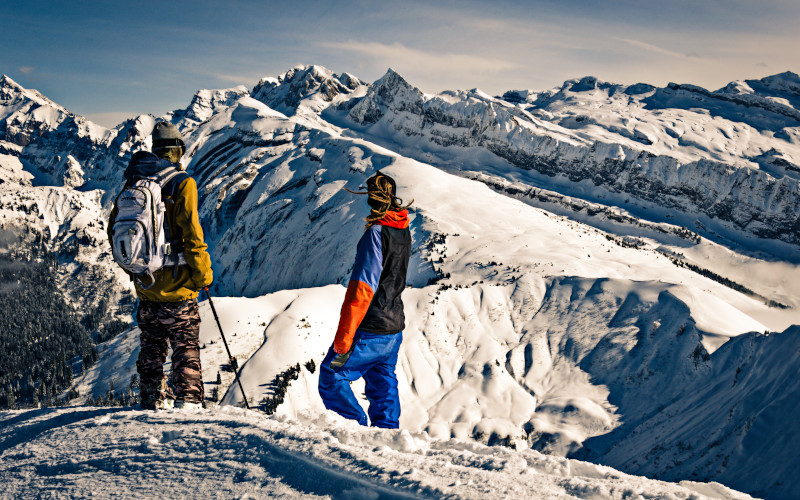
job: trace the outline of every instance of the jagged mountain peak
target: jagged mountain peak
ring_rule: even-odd
[[[751,106],[757,106],[793,118],[796,122],[800,122],[800,76],[790,71],[769,76],[756,80],[737,80],[718,90],[713,93],[724,98],[739,100],[746,102]],[[793,124],[786,124],[790,126],[797,126]]]
[[[182,110],[175,110],[164,117],[173,123],[184,133],[193,129],[211,117],[217,110],[232,105],[236,100],[251,93],[243,84],[235,87],[226,89],[202,89],[197,91],[188,107]]]
[[[597,89],[605,90],[617,87],[621,87],[621,85],[600,80],[594,76],[586,76],[578,79],[568,80],[562,85],[562,90],[568,90],[572,92],[582,92],[591,91]]]
[[[338,75],[338,79],[349,88],[353,89],[365,84],[359,79],[350,73],[344,72]]]
[[[223,89],[201,89],[197,91],[193,97],[193,101],[202,100],[208,100],[215,101],[227,99],[232,95],[246,95],[250,93],[246,86],[242,85],[239,85],[235,87]]]
[[[654,90],[653,86],[641,83],[629,86],[605,81],[591,75],[567,80],[559,86],[543,91],[538,91],[529,89],[519,90],[509,90],[498,98],[514,104],[521,104],[526,103],[538,107],[544,107],[552,102],[570,98],[575,94],[585,94],[600,90],[602,94],[611,97],[618,92],[623,91],[627,94],[632,95],[645,93]]]
[[[331,87],[321,90],[329,90],[337,84],[342,85],[348,90],[351,91],[364,84],[361,80],[351,74],[347,73],[337,74],[327,68],[317,65],[298,65],[293,68],[280,77],[278,81],[285,82],[289,81],[293,82],[304,81],[309,82],[312,87],[316,85],[323,87],[327,84]]]
[[[767,85],[777,88],[788,89],[800,95],[800,75],[791,71],[787,71],[785,72],[762,78],[760,81]]]
[[[51,100],[35,89],[27,89],[15,81],[7,75],[3,74],[2,78],[0,78],[0,100],[6,101],[3,105],[4,110],[0,110],[0,116],[7,113],[11,109],[18,109],[19,105],[24,105],[27,103],[33,103],[36,105],[45,105],[53,107],[58,111],[68,115],[73,115],[67,109]]]
[[[352,108],[349,113],[349,117],[357,123],[375,123],[384,116],[386,109],[390,107],[396,111],[408,111],[413,114],[418,114],[422,112],[424,100],[424,94],[417,88],[412,86],[397,72],[389,68],[386,73],[372,84],[364,97],[356,104]]]
[[[781,93],[786,92],[800,96],[800,75],[790,71],[786,71],[759,79],[737,80],[730,83],[716,92],[720,93],[737,94],[750,94],[768,91]]]
[[[525,89],[523,90],[509,90],[503,93],[499,98],[513,104],[519,104],[527,102],[531,102],[536,99],[539,94],[540,93],[529,89]]]
[[[295,66],[283,74],[279,76],[278,80],[282,82],[287,81],[293,81],[303,79],[325,79],[335,77],[332,71],[320,65],[310,65],[300,64]]]
[[[270,77],[264,78],[252,89],[251,96],[272,108],[288,115],[294,115],[303,102],[313,113],[318,113],[341,95],[347,95],[364,84],[357,78],[347,73],[338,75],[323,66],[313,65],[298,65],[276,78]]]
[[[399,88],[397,87],[412,89],[416,89],[404,78],[397,72],[391,68],[388,68],[385,74],[373,83],[373,88],[379,88],[383,87],[388,88]]]
[[[6,74],[3,74],[0,78],[0,88],[8,88],[22,90],[24,89],[19,84]]]
[[[755,95],[774,98],[788,97],[791,102],[793,97],[800,97],[800,75],[791,71],[787,71],[758,79],[736,80],[713,92],[701,86],[690,84],[682,84],[671,82],[661,88],[643,82],[627,85],[603,81],[592,75],[567,80],[560,86],[547,90],[540,91],[529,89],[506,91],[500,98],[514,104],[527,103],[542,105],[548,104],[551,99],[559,99],[570,93],[586,92],[598,89],[607,91],[610,97],[619,92],[633,96],[645,94],[658,90],[663,91],[685,91],[710,95],[715,94],[744,96],[749,95]]]

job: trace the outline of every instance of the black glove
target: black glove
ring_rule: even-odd
[[[330,364],[331,368],[339,368],[343,366],[347,361],[352,353],[352,349],[346,353],[342,354],[337,354]]]

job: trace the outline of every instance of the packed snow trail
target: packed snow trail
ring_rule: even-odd
[[[624,474],[610,468],[558,457],[546,456],[532,450],[516,451],[463,440],[433,440],[425,433],[360,427],[329,412],[303,414],[297,419],[264,417],[262,413],[227,406],[204,410],[149,412],[127,408],[75,407],[0,412],[0,479],[5,486],[0,498],[60,497],[193,498],[320,498],[343,499],[469,498],[751,498],[715,483],[668,483]]]

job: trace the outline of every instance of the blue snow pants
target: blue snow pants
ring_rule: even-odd
[[[332,345],[320,366],[319,392],[326,408],[334,411],[346,418],[356,420],[362,425],[368,425],[367,417],[350,387],[350,382],[363,377],[365,382],[365,394],[369,402],[369,422],[373,427],[392,428],[399,428],[400,405],[397,380],[395,372],[399,349],[402,339],[402,332],[387,335],[365,332],[357,330],[351,355],[343,366],[334,369],[329,365],[336,355]]]

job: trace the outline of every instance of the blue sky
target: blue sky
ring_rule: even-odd
[[[713,90],[737,79],[757,78],[789,70],[800,73],[800,3],[796,0],[677,0],[559,1],[553,0],[480,2],[476,1],[322,1],[296,0],[292,2],[233,0],[227,2],[195,1],[148,1],[128,2],[84,0],[78,2],[7,0],[4,5],[0,35],[0,70],[25,87],[35,88],[65,107],[108,126],[139,113],[159,114],[187,106],[196,89],[225,88],[241,84],[251,87],[263,76],[277,76],[297,64],[320,64],[336,72],[348,72],[372,82],[391,67],[425,92],[477,87],[491,94],[522,88],[541,90],[560,85],[564,80],[590,75],[615,83],[693,83]]]

